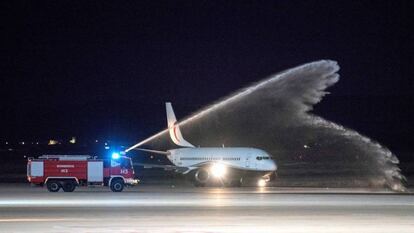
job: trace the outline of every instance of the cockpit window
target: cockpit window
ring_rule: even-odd
[[[256,159],[259,160],[266,160],[270,159],[270,157],[266,156],[257,156]]]

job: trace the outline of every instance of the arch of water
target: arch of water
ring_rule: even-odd
[[[344,187],[342,186],[386,187],[396,190],[404,190],[397,157],[385,147],[374,141],[356,132],[324,119],[311,113],[312,107],[317,103],[327,94],[325,90],[339,80],[338,70],[340,66],[334,61],[323,60],[309,63],[278,73],[226,97],[190,116],[180,123],[185,138],[192,143],[203,147],[208,146],[236,146],[255,147],[263,149],[270,153],[277,162],[279,179],[291,180],[294,185],[303,186],[314,185]],[[140,142],[136,146],[146,145],[158,149],[162,148],[167,149],[171,146],[166,129],[157,134]]]

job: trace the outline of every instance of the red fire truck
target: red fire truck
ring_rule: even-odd
[[[134,170],[132,164],[131,158],[119,155],[107,160],[99,159],[86,155],[43,155],[35,159],[29,157],[27,165],[27,178],[30,183],[40,185],[45,185],[50,192],[57,192],[62,188],[64,192],[73,192],[77,186],[100,185],[109,186],[113,192],[121,192],[126,185],[134,185],[139,182],[134,177]]]

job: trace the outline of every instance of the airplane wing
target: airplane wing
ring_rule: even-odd
[[[215,164],[210,161],[206,161],[208,162],[204,162],[197,164],[196,164],[191,167],[186,167],[171,165],[154,164],[140,163],[133,163],[133,166],[141,166],[145,169],[149,169],[158,168],[164,169],[166,171],[174,171],[179,173],[186,174],[192,171],[201,167],[210,166],[208,165]]]
[[[166,171],[175,171],[179,173],[184,173],[184,174],[190,171],[191,169],[186,167],[182,167],[173,165],[166,165],[156,164],[138,163],[133,163],[133,166],[141,166],[145,169],[160,168],[165,170]]]

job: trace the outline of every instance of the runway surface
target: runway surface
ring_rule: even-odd
[[[31,187],[27,185],[0,185],[0,232],[116,232],[127,233],[134,232],[147,233],[166,232],[177,233],[204,232],[209,233],[220,232],[359,232],[414,233],[414,195],[376,192],[358,189],[314,189],[270,188],[200,188],[161,186],[140,186],[129,189],[122,193],[113,193],[102,187],[76,189],[75,193],[49,193],[45,188]]]

